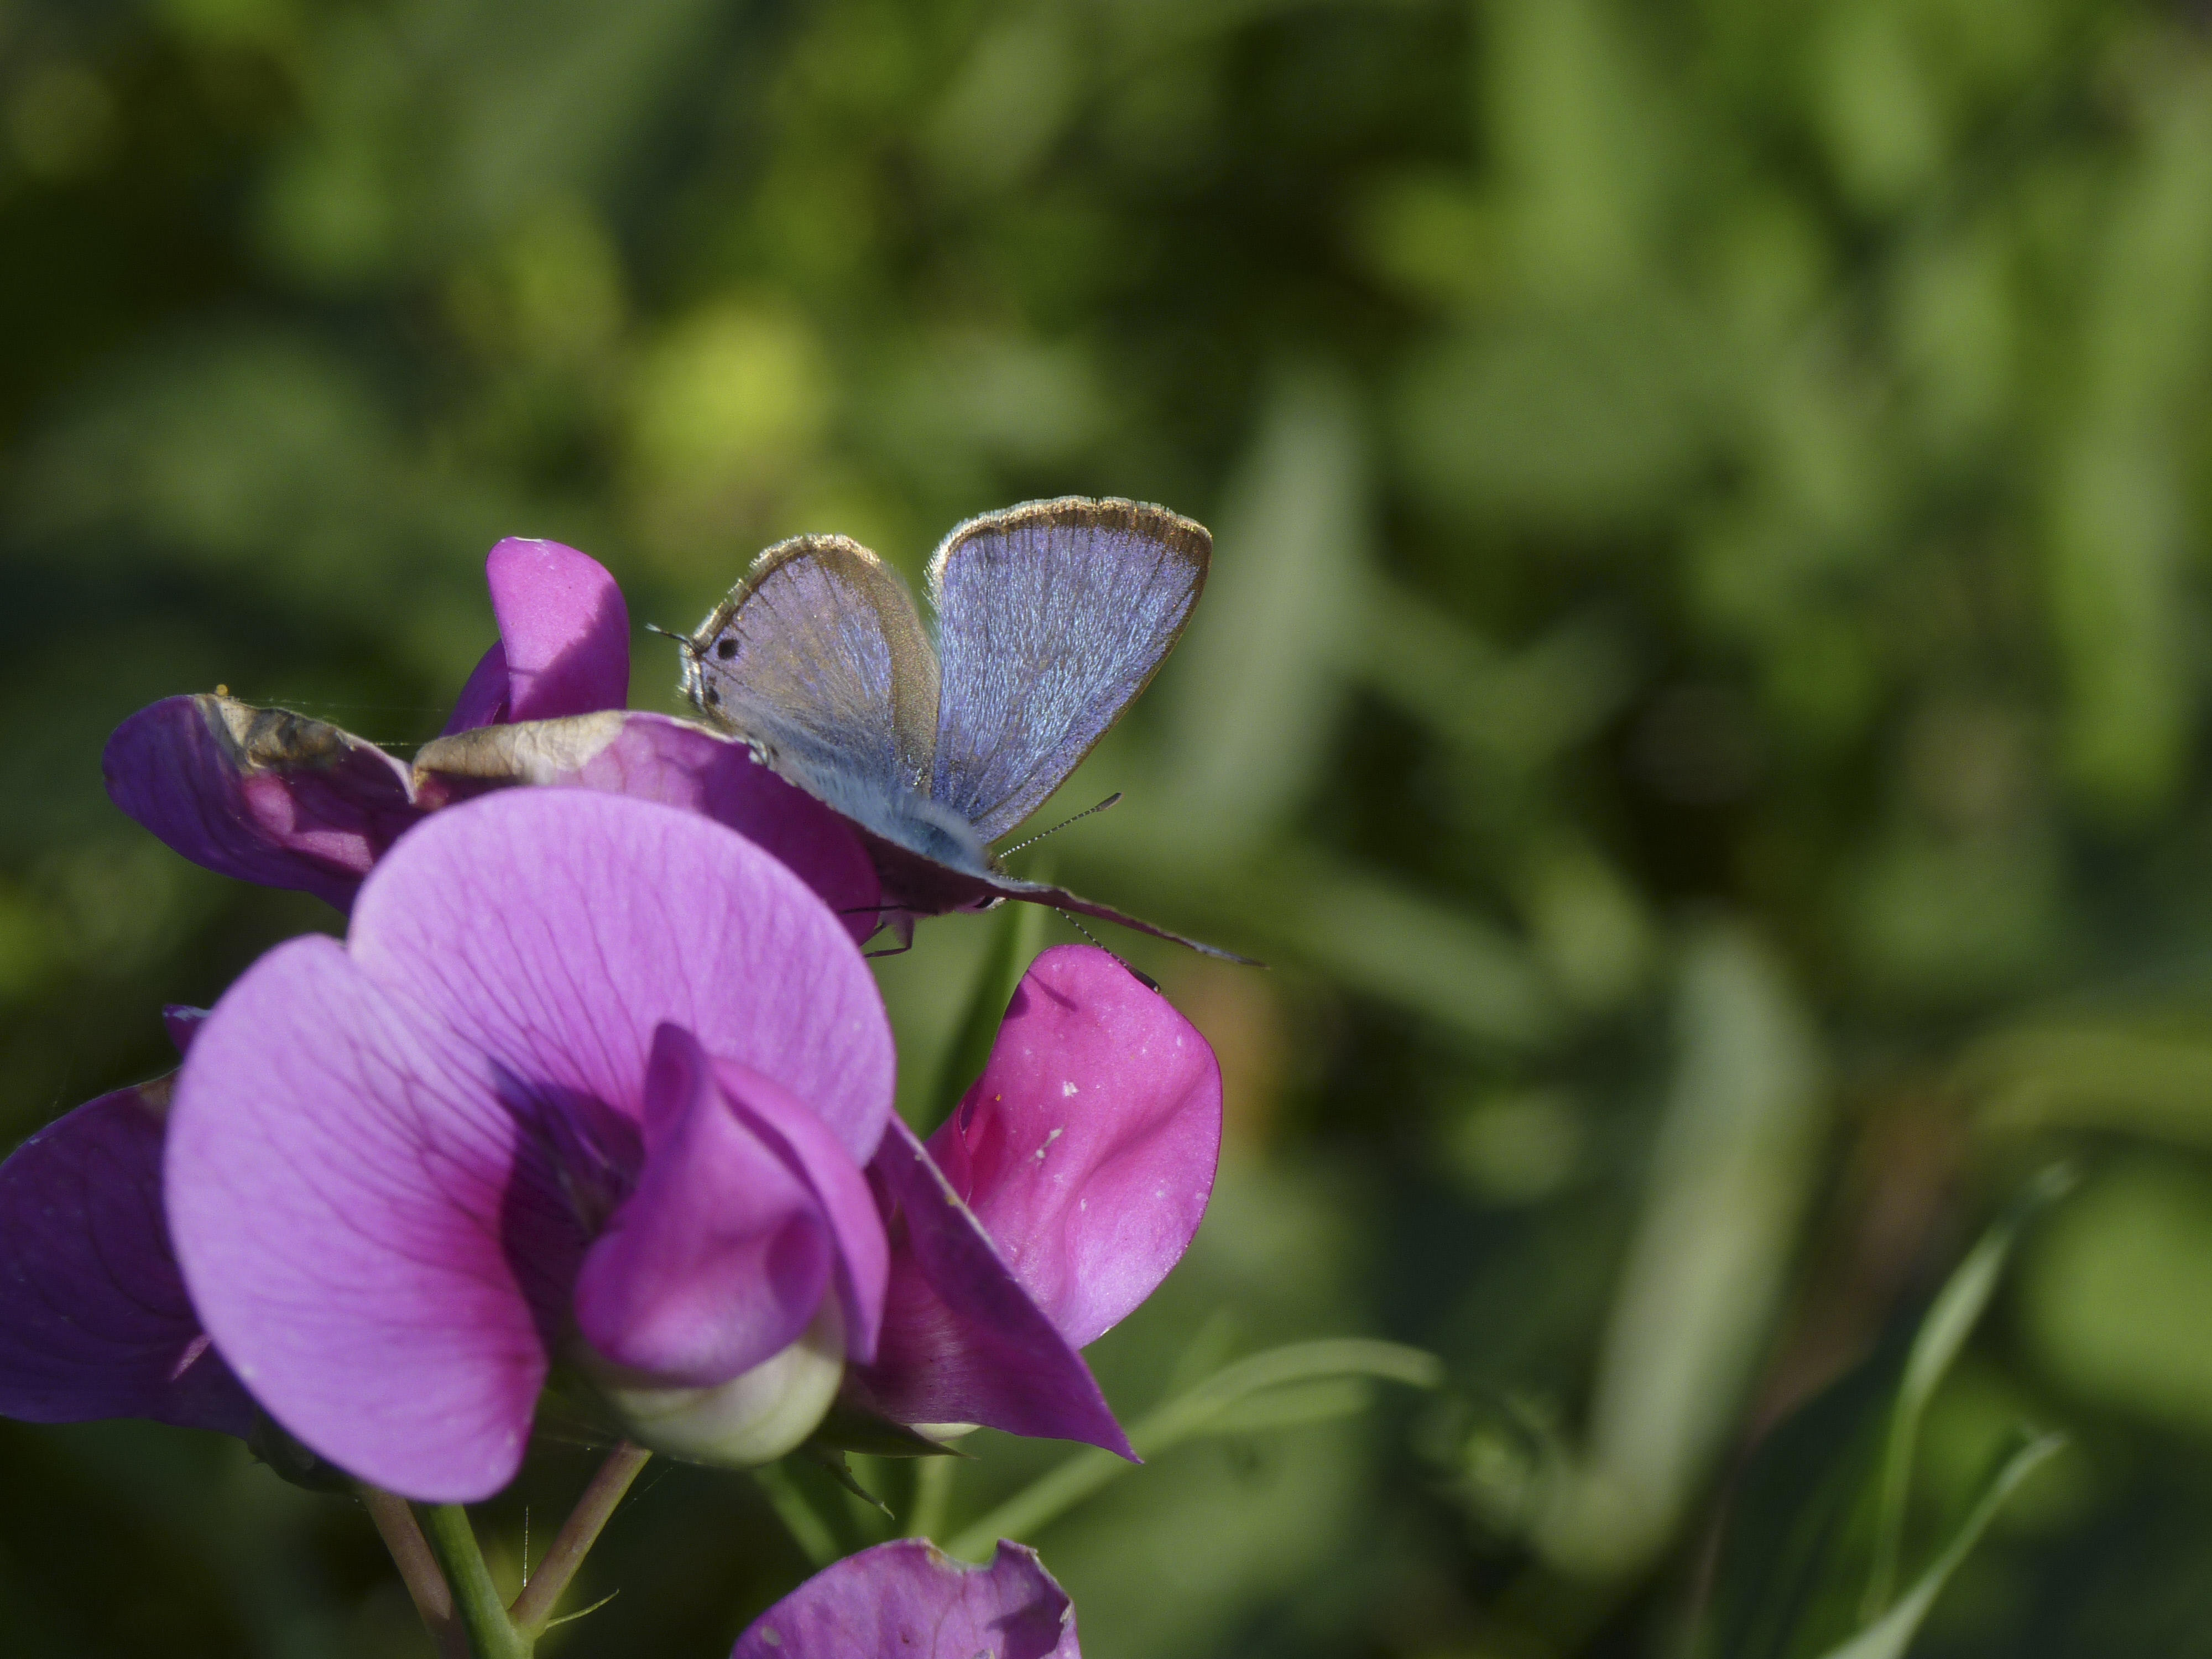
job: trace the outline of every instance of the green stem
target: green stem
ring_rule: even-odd
[[[817,1570],[829,1566],[843,1553],[830,1528],[804,1495],[783,1463],[779,1462],[755,1468],[750,1473],[799,1547]]]
[[[959,1460],[951,1458],[926,1458],[916,1460],[912,1509],[902,1531],[904,1536],[933,1539],[944,1531],[950,1505],[952,1487],[958,1471]]]
[[[459,1625],[467,1637],[471,1659],[530,1659],[535,1639],[516,1628],[493,1581],[463,1505],[439,1504],[428,1507],[428,1534],[453,1595]]]
[[[1140,1455],[1150,1457],[1217,1426],[1255,1395],[1344,1379],[1374,1378],[1432,1389],[1443,1379],[1441,1362],[1428,1353],[1393,1343],[1358,1339],[1333,1339],[1287,1345],[1231,1364],[1143,1418],[1129,1431],[1129,1441]],[[945,1546],[948,1553],[972,1560],[983,1559],[1001,1536],[1021,1539],[1048,1522],[1134,1467],[1112,1454],[1094,1448],[1068,1460],[966,1528]],[[1343,1401],[1332,1398],[1324,1414],[1335,1415]],[[1303,1412],[1281,1422],[1313,1415]]]
[[[441,1659],[469,1659],[466,1637],[455,1620],[452,1592],[407,1502],[393,1494],[366,1485],[361,1490],[362,1502],[392,1557],[417,1612],[437,1647]]]
[[[558,1534],[536,1577],[530,1580],[508,1611],[512,1625],[532,1642],[551,1623],[554,1606],[652,1454],[626,1442],[612,1452],[592,1479]]]

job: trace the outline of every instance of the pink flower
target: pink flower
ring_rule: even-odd
[[[1202,1036],[1113,956],[1086,945],[1048,951],[1021,982],[982,1077],[926,1146],[889,1115],[890,1042],[872,982],[823,909],[769,859],[705,819],[617,798],[517,792],[442,815],[397,849],[366,885],[345,945],[313,936],[270,952],[206,1018],[176,1010],[171,1030],[191,1048],[171,1115],[169,1079],[100,1098],[49,1126],[0,1166],[0,1414],[48,1422],[131,1413],[247,1434],[254,1413],[227,1359],[283,1425],[325,1459],[415,1496],[483,1495],[512,1474],[540,1384],[559,1365],[649,1444],[714,1462],[766,1458],[805,1435],[840,1381],[854,1407],[941,1434],[973,1424],[1131,1450],[1079,1351],[1138,1306],[1181,1258],[1205,1212],[1218,1152],[1219,1070]]]
[[[805,1438],[832,1398],[845,1356],[873,1357],[886,1273],[885,1241],[861,1171],[889,1121],[894,1057],[874,982],[839,921],[781,864],[707,818],[615,795],[518,790],[437,815],[400,843],[364,883],[344,943],[309,935],[269,951],[216,1003],[179,1074],[163,1168],[167,1214],[185,1286],[216,1347],[264,1408],[308,1449],[358,1476],[420,1500],[472,1501],[498,1491],[519,1467],[539,1393],[557,1364],[637,1439],[702,1461],[764,1462]]]
[[[732,1659],[1080,1659],[1073,1605],[1030,1549],[1002,1540],[987,1567],[952,1560],[923,1539],[884,1543],[846,1559],[814,1576],[757,1619],[736,1644]]]

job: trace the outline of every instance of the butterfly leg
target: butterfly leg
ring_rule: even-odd
[[[871,958],[894,956],[905,953],[913,947],[915,917],[912,911],[887,909],[884,926],[899,941],[896,945],[882,950],[864,952]]]

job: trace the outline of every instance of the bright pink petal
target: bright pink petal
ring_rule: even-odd
[[[368,870],[401,833],[419,819],[408,769],[369,743],[334,726],[278,710],[257,708],[227,696],[202,695],[167,698],[131,716],[111,736],[101,763],[108,792],[117,805],[182,855],[219,873],[266,885],[306,890],[345,909]]]
[[[1138,980],[1118,959],[1097,947],[1068,944],[1040,955],[1017,989],[982,1076],[927,1144],[937,1165],[976,1215],[1024,1288],[1075,1346],[1087,1346],[1141,1304],[1182,1257],[1205,1214],[1218,1164],[1223,1119],[1219,1066],[1207,1042],[1160,994]]]
[[[784,863],[841,916],[855,940],[866,939],[878,929],[883,891],[872,862],[843,819],[823,804],[775,775],[744,742],[665,715],[632,711],[484,728],[427,744],[415,762],[418,799],[434,805],[515,784],[593,788],[655,801],[703,814],[737,830]]]
[[[511,1073],[600,1102],[636,1121],[653,1032],[665,1022],[688,1029],[710,1056],[747,1065],[812,1109],[857,1164],[872,1157],[890,1115],[894,1061],[890,1027],[871,973],[838,921],[792,872],[743,838],[697,815],[613,794],[568,789],[514,789],[435,813],[364,884],[348,939],[355,958],[373,978],[431,1002],[465,1042]]]
[[[932,1163],[927,1151],[903,1123],[893,1118],[872,1170],[892,1224],[893,1251],[883,1333],[875,1364],[848,1370],[847,1387],[857,1404],[895,1422],[916,1425],[977,1424],[1018,1434],[1083,1441],[1134,1459],[1133,1452],[1080,1355],[1025,1291],[975,1218]]]
[[[503,720],[519,721],[557,718],[626,706],[629,676],[629,624],[625,602],[613,577],[589,556],[553,541],[509,537],[497,544],[488,556],[486,572],[507,668],[508,689]]]
[[[1029,1548],[1002,1540],[988,1567],[950,1559],[926,1540],[908,1539],[883,1544],[846,1559],[815,1576],[761,1616],[738,1642],[732,1659],[1079,1659],[1074,1612],[1067,1596]]]
[[[167,1080],[101,1096],[32,1135],[0,1167],[0,1415],[45,1423],[137,1415],[246,1437],[253,1426],[254,1406],[212,1347],[185,1293],[162,1215],[161,1176]]]
[[[671,1384],[698,1388],[724,1382],[781,1352],[806,1328],[830,1286],[836,1245],[813,1193],[761,1139],[726,1098],[691,1033],[665,1024],[655,1036],[645,1084],[642,1126],[643,1161],[634,1189],[588,1250],[574,1292],[578,1321],[586,1339],[606,1358]],[[756,1091],[773,1091],[775,1085],[757,1079]]]
[[[813,1110],[763,1076],[734,1061],[714,1061],[716,1079],[729,1105],[809,1188],[836,1243],[836,1279],[845,1317],[847,1353],[864,1363],[876,1357],[889,1267],[889,1243],[866,1175]]]
[[[167,1207],[186,1285],[214,1340],[273,1417],[311,1449],[353,1474],[419,1500],[475,1501],[503,1487],[518,1466],[548,1362],[542,1332],[561,1321],[582,1237],[556,1175],[525,1131],[532,1105],[524,1079],[501,1076],[439,1028],[430,1013],[374,984],[335,940],[309,935],[265,954],[226,993],[198,1034],[178,1084],[166,1169]]]

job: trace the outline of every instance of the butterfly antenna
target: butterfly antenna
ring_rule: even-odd
[[[1103,811],[1119,803],[1123,798],[1123,792],[1116,791],[1097,804],[1044,831],[1026,839],[1006,849],[998,856],[1007,857],[1081,820]]]
[[[1158,981],[1133,965],[1107,947],[1087,928],[1067,910],[1054,907],[1057,914],[1095,947],[1110,956],[1134,978],[1155,994],[1161,990]]]
[[[695,657],[698,655],[699,647],[690,635],[671,630],[653,623],[647,622],[641,624],[647,631],[672,639],[688,653]]]

